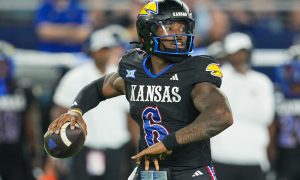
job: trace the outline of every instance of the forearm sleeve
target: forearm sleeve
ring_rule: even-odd
[[[103,77],[101,78],[96,80],[92,82],[86,86],[79,92],[70,108],[73,109],[80,109],[80,110],[82,113],[82,115],[88,111],[96,107],[100,102],[105,100],[107,98],[103,95],[102,90],[105,77]]]

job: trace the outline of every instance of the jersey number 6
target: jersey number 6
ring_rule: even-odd
[[[148,146],[150,146],[164,139],[165,136],[169,134],[169,133],[164,126],[161,125],[162,119],[159,111],[157,107],[149,107],[145,108],[142,114],[143,124],[144,131],[145,137],[146,142]]]

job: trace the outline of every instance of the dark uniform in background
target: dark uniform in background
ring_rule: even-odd
[[[40,164],[34,164],[41,160],[41,156],[37,157],[38,154],[37,149],[39,144],[37,134],[36,132],[41,130],[33,120],[33,111],[34,97],[31,90],[31,83],[26,80],[15,80],[13,76],[13,68],[12,61],[0,54],[0,176],[2,180],[33,180],[32,168],[36,165],[42,165]]]
[[[300,105],[299,107],[300,99],[300,63],[297,59],[287,64],[280,66],[276,69],[276,81],[278,89],[277,96],[276,120],[274,123],[276,127],[276,138],[273,143],[277,145],[277,157],[275,165],[276,170],[278,174],[278,180],[296,180],[300,179],[300,170],[299,172],[300,164]]]
[[[139,149],[140,151],[163,139],[167,135],[180,129],[191,123],[200,113],[195,108],[191,96],[191,92],[194,84],[202,82],[209,82],[214,84],[219,88],[221,84],[221,79],[218,74],[214,75],[217,64],[211,57],[205,56],[188,57],[188,59],[178,63],[171,64],[158,74],[152,74],[150,70],[149,56],[143,51],[137,49],[129,52],[122,58],[119,67],[119,74],[124,79],[126,88],[126,97],[130,103],[130,112],[134,120],[136,120],[140,127],[140,134]],[[210,177],[211,173],[214,173],[211,165],[212,163],[210,151],[210,143],[208,139],[204,141],[196,142],[173,150],[172,154],[166,157],[166,159],[160,162],[160,168],[169,167],[172,173],[181,173],[185,170],[191,179],[193,175],[202,166],[200,172],[206,174]],[[183,176],[185,180],[188,177]]]

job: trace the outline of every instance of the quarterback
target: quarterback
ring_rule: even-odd
[[[155,170],[166,170],[171,180],[197,180],[216,179],[211,158],[210,145],[210,138],[225,130],[233,123],[231,110],[226,98],[219,90],[222,80],[222,74],[217,63],[211,56],[190,56],[193,50],[194,40],[193,31],[195,23],[190,10],[181,0],[158,0],[150,2],[144,6],[138,15],[136,25],[141,48],[131,50],[122,57],[119,66],[118,72],[110,74],[91,83],[81,90],[67,113],[54,120],[49,127],[49,133],[59,133],[60,128],[66,121],[70,121],[73,127],[78,122],[87,133],[87,127],[81,115],[95,107],[102,101],[120,95],[125,95],[130,105],[130,112],[133,119],[139,124],[140,128],[139,152],[131,158],[140,163],[137,175],[140,171]]]

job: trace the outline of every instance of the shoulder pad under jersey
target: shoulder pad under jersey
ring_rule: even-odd
[[[146,52],[140,49],[136,48],[136,49],[129,50],[125,55],[123,55],[119,63],[118,72],[120,76],[124,79],[124,78],[128,73],[127,71],[133,70],[137,70],[141,68],[143,60],[146,56],[147,55]]]

